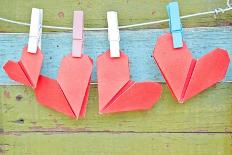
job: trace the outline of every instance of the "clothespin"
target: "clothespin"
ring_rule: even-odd
[[[72,56],[75,57],[80,57],[82,56],[83,46],[83,36],[84,22],[83,11],[74,11],[73,26],[73,34],[72,51]]]
[[[179,13],[179,9],[178,2],[172,2],[167,5],[167,9],[169,17],[169,21],[170,31],[172,34],[173,40],[173,44],[174,48],[179,48],[183,47],[183,39],[182,32],[183,34],[182,27],[182,26]]]
[[[108,11],[110,12],[107,12],[108,30],[108,39],[110,43],[110,56],[113,57],[120,57],[120,49],[119,44],[120,38],[118,24],[117,12],[112,11]]]
[[[32,53],[36,53],[37,49],[38,46],[41,50],[41,42],[42,28],[43,12],[43,10],[42,9],[32,8],[31,18],[30,29],[29,35],[28,48],[28,52]]]

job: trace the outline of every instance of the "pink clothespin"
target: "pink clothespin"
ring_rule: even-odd
[[[83,34],[84,24],[83,11],[74,11],[73,28],[73,34],[72,51],[72,56],[75,57],[80,57],[82,56],[83,44]]]

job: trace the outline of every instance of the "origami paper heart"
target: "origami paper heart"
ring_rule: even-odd
[[[92,59],[85,55],[79,58],[71,57],[73,56],[69,55],[62,60],[59,71],[58,75],[57,80],[53,80],[49,78],[43,76],[39,79],[37,88],[35,89],[35,93],[37,98],[40,103],[48,107],[72,117],[77,117],[77,118],[85,116],[88,99],[88,94],[89,92],[91,75],[93,62],[92,63]]]
[[[33,54],[28,52],[27,51],[27,45],[23,50],[22,56],[19,62],[15,62],[11,61],[11,60],[6,63],[3,68],[10,78],[27,86],[33,87],[34,88],[36,87],[40,72],[43,60],[43,56],[42,53],[39,48],[37,48],[37,52]]]
[[[153,82],[135,82],[130,79],[129,67],[128,62],[128,57],[122,51],[119,58],[111,58],[109,53],[111,52],[107,51],[101,55],[97,59],[97,74],[98,82],[99,104],[99,109],[100,113],[106,113],[119,112],[137,110],[146,110],[151,108],[157,102],[161,95],[162,88],[160,84]]]
[[[35,90],[35,94],[37,98],[37,99],[41,104],[57,111],[62,113],[66,115],[74,118],[75,116],[69,104],[64,95],[64,94],[57,81],[47,77],[41,75],[39,78],[37,86]]]
[[[91,76],[93,63],[92,59],[88,56],[84,54],[81,58],[75,57],[70,56],[72,55],[68,55],[62,60],[61,65],[59,71],[57,80],[69,103],[73,111],[78,118],[79,115],[84,118],[88,99],[88,92],[89,92]]]
[[[183,102],[189,99],[194,96],[223,79],[226,73],[230,60],[227,51],[218,48],[205,55],[198,60],[194,59],[191,54],[185,43],[183,47],[184,48],[174,49],[172,43],[172,38],[171,34],[165,34],[158,38],[154,52],[154,58],[158,65],[167,83],[173,94],[179,102]]]

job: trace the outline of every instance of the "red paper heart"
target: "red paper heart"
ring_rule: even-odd
[[[172,43],[172,38],[171,34],[165,34],[158,38],[154,52],[154,58],[158,65],[167,83],[173,94],[179,102],[183,102],[189,99],[194,96],[223,79],[226,73],[230,61],[228,53],[224,50],[219,48],[214,50],[197,60],[192,57],[191,53],[184,42],[183,48],[174,49]]]
[[[69,103],[72,109],[76,116],[84,117],[85,115],[85,110],[87,105],[89,88],[90,85],[91,75],[93,63],[92,59],[86,55],[84,55],[80,58],[76,58],[71,56],[72,55],[68,55],[62,60],[58,75],[57,80]]]
[[[62,90],[59,85],[57,81],[41,75],[39,78],[37,86],[35,90],[35,94],[37,98],[38,101],[43,105],[55,110],[71,117],[75,117],[75,115],[72,110],[69,104],[64,95]]]
[[[93,63],[91,58],[84,54],[81,58],[75,58],[69,55],[62,60],[59,71],[58,75],[57,80],[54,80],[47,78],[44,81],[43,78],[39,79],[37,89],[36,87],[35,92],[39,102],[57,111],[65,114],[72,117],[84,117],[85,115],[88,99],[88,95],[89,91],[92,68]],[[51,94],[47,95],[47,93],[49,90]],[[57,104],[62,104],[58,107]],[[67,111],[68,108],[72,109]]]
[[[8,61],[3,67],[6,72],[10,78],[27,86],[33,87],[34,88],[36,87],[42,65],[43,57],[42,53],[39,48],[38,48],[36,53],[32,54],[32,53],[27,52],[27,45],[23,50],[22,56],[20,61],[18,62]]]
[[[111,58],[109,53],[111,52],[107,51],[101,55],[97,59],[97,74],[98,82],[99,104],[99,111],[102,113],[107,113],[127,111],[138,110],[146,110],[151,108],[157,102],[160,97],[162,89],[161,85],[157,83],[153,82],[135,82],[130,80],[130,75],[129,71],[128,58],[122,51],[120,57],[121,58]]]

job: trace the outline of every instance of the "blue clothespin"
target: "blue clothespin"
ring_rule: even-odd
[[[172,34],[173,40],[173,44],[174,48],[179,48],[183,47],[183,38],[182,34],[183,30],[182,31],[182,26],[179,13],[179,9],[178,2],[172,2],[167,5],[167,9],[169,17],[169,23],[170,31]]]

